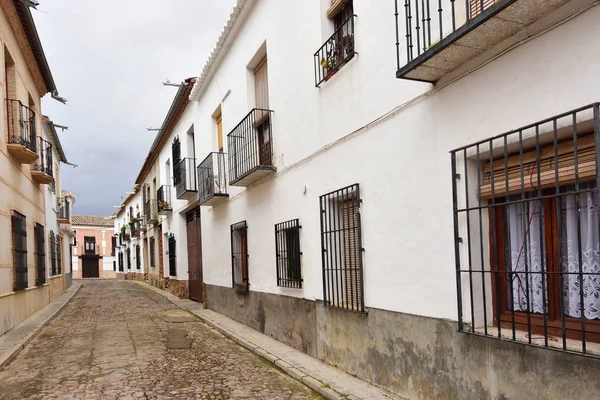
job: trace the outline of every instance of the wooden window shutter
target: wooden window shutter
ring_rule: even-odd
[[[222,114],[219,114],[216,118],[217,129],[218,133],[218,150],[221,151],[223,150],[223,138],[222,119]]]
[[[358,235],[358,205],[355,199],[343,201],[341,207],[343,235],[344,268],[345,274],[344,281],[344,299],[347,308],[358,310],[362,301],[362,291],[360,285],[361,280],[360,257],[360,253]]]
[[[255,92],[256,108],[265,109],[269,109],[268,81],[267,59],[265,58],[254,71],[255,79]]]
[[[469,18],[471,19],[475,17],[480,14],[481,14],[481,12],[493,5],[500,0],[469,0]]]
[[[343,9],[345,5],[351,1],[352,0],[331,0],[331,3],[329,9],[328,9],[326,14],[329,19],[332,19]]]
[[[483,175],[483,181],[479,188],[479,194],[482,199],[490,199],[492,195],[492,168],[494,181],[493,190],[494,197],[502,197],[508,195],[521,193],[521,187],[522,179],[525,191],[538,190],[538,167],[536,149],[523,152],[523,176],[521,176],[520,159],[520,154],[512,155],[507,158],[506,165],[503,157],[495,160],[492,165],[488,162],[484,164]],[[594,139],[593,135],[578,137],[577,143],[578,155],[578,171],[579,181],[583,182],[595,179],[596,175],[595,152]],[[575,183],[575,170],[574,145],[571,139],[558,144],[556,150],[558,162],[558,180],[560,185],[567,185]],[[539,162],[540,178],[539,186],[543,189],[555,187],[556,183],[555,162],[554,158],[555,154],[554,144],[540,147],[540,158]],[[506,183],[506,172],[508,172],[508,189]]]

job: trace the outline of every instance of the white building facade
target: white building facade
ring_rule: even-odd
[[[306,353],[409,398],[588,398],[598,393],[600,325],[597,191],[600,136],[598,45],[600,10],[593,1],[538,2],[526,0],[457,4],[445,0],[424,12],[416,2],[328,1],[239,1],[208,61],[173,123],[159,133],[158,157],[151,162],[161,184],[173,185],[170,214],[159,219],[166,277],[187,281],[187,295],[226,315]],[[174,270],[166,271],[168,258],[175,259]]]

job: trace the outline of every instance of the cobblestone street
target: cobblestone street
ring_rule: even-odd
[[[321,399],[319,395],[201,322],[196,316],[177,308],[167,300],[138,285],[126,281],[86,281],[71,303],[0,373],[0,395],[2,399],[169,399]]]

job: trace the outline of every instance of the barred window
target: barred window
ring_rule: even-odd
[[[56,239],[57,243],[56,245],[57,249],[56,253],[57,259],[57,273],[59,276],[62,272],[62,262],[63,264],[62,255],[62,251],[61,246],[62,248],[61,240],[61,236],[57,235]]]
[[[327,194],[320,196],[322,252],[324,302],[326,306],[364,312],[364,298],[361,223],[360,214],[361,199],[358,183]]]
[[[248,262],[247,229],[246,220],[238,223],[231,225],[231,240],[232,262],[232,283],[234,288],[240,291],[249,291]]]
[[[149,242],[149,249],[150,267],[154,268],[155,266],[155,239],[154,237],[150,237]]]
[[[596,160],[600,159],[596,145],[600,139],[600,104],[596,103],[451,151],[453,185],[454,237],[460,331],[566,350],[587,353],[587,342],[600,342],[600,224],[599,191]],[[574,341],[567,348],[568,338]]]
[[[168,238],[169,262],[169,274],[174,277],[177,275],[176,264],[176,242],[175,238],[173,234],[170,234]]]
[[[298,218],[289,221],[283,222],[275,225],[276,250],[277,270],[277,285],[282,287],[297,288],[302,288],[301,264],[300,259],[301,254],[300,247],[300,227]]]
[[[46,283],[46,277],[45,240],[45,236],[44,227],[40,224],[36,224],[34,232],[35,236],[36,250],[36,269],[37,273],[36,280],[36,285],[40,286]]]
[[[130,270],[131,270],[131,248],[127,248],[126,252],[127,258],[127,269]]]
[[[56,248],[57,250],[56,241],[56,237],[53,231],[51,231],[49,235],[50,258],[51,260],[51,271],[50,275],[52,276],[56,276],[57,274],[57,265]]]
[[[139,270],[141,269],[141,263],[140,248],[140,244],[136,245],[136,250],[135,248],[136,254],[136,269]]]
[[[121,250],[118,255],[118,260],[119,272],[124,272],[124,262],[123,253]]]
[[[26,220],[25,216],[15,211],[13,211],[11,218],[12,225],[13,247],[13,255],[15,270],[15,276],[13,289],[14,291],[26,289],[28,286],[27,252],[27,243]]]
[[[111,239],[111,256],[113,256],[114,258],[115,254],[117,245],[117,240],[116,236],[112,236]]]

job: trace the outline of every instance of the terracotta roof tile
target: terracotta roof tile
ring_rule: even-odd
[[[110,227],[114,227],[114,222],[110,219],[106,219],[109,217],[99,216],[73,215],[72,215],[71,221],[71,225],[97,226]]]

